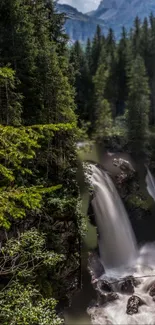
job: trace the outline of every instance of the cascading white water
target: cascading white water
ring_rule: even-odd
[[[93,172],[91,180],[96,194],[93,203],[97,223],[100,235],[100,239],[99,243],[100,253],[103,263],[106,267],[106,274],[103,274],[100,279],[106,280],[110,283],[112,283],[113,291],[118,293],[118,299],[101,306],[88,308],[88,313],[91,317],[92,325],[132,325],[136,324],[143,325],[155,325],[155,294],[153,298],[150,293],[150,289],[155,287],[155,243],[144,245],[138,252],[138,254],[133,265],[132,262],[136,256],[137,252],[135,240],[126,212],[113,183],[109,176],[105,173],[101,171],[96,167],[92,165],[92,170]],[[139,279],[139,283],[134,289],[134,295],[140,298],[142,303],[136,313],[131,315],[127,314],[127,308],[128,300],[132,295],[131,293],[127,294],[120,291],[121,278],[122,279],[129,275]],[[155,180],[148,168],[147,169],[146,183],[148,192],[155,201]],[[127,264],[131,260],[131,267]],[[122,265],[122,269],[117,267]]]
[[[99,245],[100,257],[106,272],[113,268],[118,268],[122,266],[129,265],[133,264],[135,259],[137,256],[137,250],[135,237],[131,226],[128,217],[127,213],[116,189],[111,179],[107,173],[101,170],[97,167],[95,165],[91,165],[92,173],[91,182],[95,191],[94,198],[92,201],[92,205],[94,210],[99,235],[99,239],[98,241]]]
[[[140,249],[139,253],[139,257],[135,263],[134,268],[128,269],[124,268],[124,272],[122,271],[121,275],[113,272],[113,278],[107,274],[106,279],[110,284],[114,279],[119,281],[113,286],[114,291],[118,294],[119,298],[115,301],[106,304],[98,308],[94,307],[88,309],[87,313],[91,316],[92,324],[95,325],[155,325],[155,300],[150,296],[149,292],[152,285],[155,285],[155,244],[147,244]],[[139,280],[139,284],[134,290],[134,295],[142,299],[143,303],[139,308],[137,313],[130,315],[126,314],[128,299],[133,295],[129,294],[125,294],[122,292],[120,292],[120,278],[124,278],[128,274],[132,275]],[[105,275],[101,276],[104,280]]]

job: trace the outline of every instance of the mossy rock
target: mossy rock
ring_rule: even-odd
[[[150,209],[150,201],[149,199],[145,199],[143,198],[139,195],[130,195],[127,199],[127,204],[131,205],[129,206],[134,206],[135,208],[139,208],[144,210],[146,211]]]

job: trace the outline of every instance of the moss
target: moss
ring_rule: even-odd
[[[143,198],[139,195],[130,195],[127,200],[127,203],[131,206],[133,206],[137,208],[140,208],[146,211],[150,208],[150,200],[147,200]]]

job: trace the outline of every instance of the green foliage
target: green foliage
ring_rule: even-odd
[[[22,108],[21,104],[22,96],[18,93],[16,91],[16,87],[17,81],[15,77],[15,73],[12,69],[7,67],[2,67],[4,68],[0,68],[0,123],[6,125],[12,125],[17,126],[21,124],[21,114]]]
[[[27,173],[31,174],[32,173],[23,163],[35,157],[35,151],[39,146],[38,141],[41,136],[31,128],[25,128],[23,127],[19,128],[15,128],[11,126],[4,127],[0,124],[0,163],[1,183],[4,184],[4,179],[6,184],[7,181],[14,181],[17,171],[22,173],[23,175]]]
[[[140,195],[134,196],[136,195],[130,195],[128,198],[127,203],[131,206],[135,206],[133,207],[144,209],[142,210],[148,211],[148,210],[150,207],[150,202],[146,200],[144,200]]]
[[[150,103],[150,97],[149,99],[150,92],[148,82],[148,77],[147,79],[144,63],[141,57],[137,55],[137,57],[133,62],[132,60],[132,65],[129,71],[129,93],[127,105],[128,111],[128,140],[130,143],[132,151],[133,152],[138,154],[141,151],[145,150],[146,139],[148,128],[148,118]]]
[[[80,123],[78,124],[81,124],[81,120],[86,122],[88,120],[90,112],[89,102],[91,94],[90,90],[92,86],[92,79],[90,73],[90,69],[89,64],[87,61],[88,59],[85,54],[79,42],[77,41],[72,48],[70,52],[70,63],[73,65],[75,77],[74,84],[76,91],[75,101],[78,109],[77,113],[80,117]]]
[[[1,292],[0,293],[0,320],[1,324],[6,325],[48,325],[58,325],[62,323],[62,320],[57,316],[55,311],[56,303],[55,299],[46,299],[41,296],[39,292],[34,286],[28,285],[24,286],[15,281],[11,287]]]
[[[52,251],[48,251],[46,248],[46,236],[35,229],[30,230],[25,232],[20,234],[20,235],[17,239],[13,238],[9,239],[3,247],[2,246],[0,257],[0,272],[1,276],[6,275],[13,276],[14,279],[20,280],[28,277],[31,281],[35,279],[36,273],[43,266],[50,269],[54,267],[64,259],[63,255],[59,255]]]
[[[78,134],[75,111],[75,91],[73,85],[74,75],[69,64],[69,54],[67,46],[67,38],[63,30],[64,17],[55,11],[55,3],[51,0],[28,1],[16,0],[1,0],[0,5],[0,147],[0,230],[1,234],[0,271],[1,278],[0,287],[0,323],[10,325],[59,325],[61,321],[56,314],[56,302],[54,298],[65,299],[69,298],[77,280],[77,276],[79,265],[79,237],[82,232],[82,215],[77,207],[79,203],[79,196],[76,178],[76,149],[75,145]],[[85,117],[89,111],[84,111]]]
[[[121,116],[127,116],[128,110],[128,104],[131,99],[131,82],[135,87],[135,96],[143,86],[145,89],[150,88],[150,94],[147,93],[143,101],[145,108],[146,115],[143,119],[146,123],[140,128],[142,133],[142,128],[144,128],[145,137],[147,133],[148,124],[154,124],[155,120],[155,45],[155,17],[151,14],[149,23],[146,17],[142,23],[137,16],[130,34],[128,34],[123,26],[120,40],[116,43],[114,32],[110,28],[106,38],[101,33],[101,29],[98,27],[92,41],[88,39],[85,52],[77,41],[76,45],[80,58],[84,58],[85,53],[85,60],[78,61],[76,56],[72,56],[72,62],[74,66],[79,65],[78,71],[84,71],[84,66],[88,66],[90,84],[87,81],[87,94],[89,93],[88,99],[86,99],[87,105],[87,110],[88,114],[84,117],[85,111],[85,103],[84,98],[80,102],[85,86],[85,82],[82,74],[78,74],[79,82],[75,86],[77,93],[76,99],[77,105],[77,111],[79,124],[81,127],[81,122],[84,118],[84,123],[90,123],[87,134],[91,139],[95,131],[99,132],[98,136],[103,137],[97,126],[101,125],[101,129],[105,130],[104,125],[109,126],[109,134],[116,133],[122,135],[123,127],[119,132],[118,125],[111,129],[111,125],[116,125],[115,120]],[[147,85],[138,87],[134,83],[135,74],[138,73],[135,66],[135,73],[133,68],[131,77],[131,68],[133,64],[138,64],[138,56],[140,56],[144,66],[140,68],[143,81],[147,77]],[[126,128],[131,129],[131,124],[133,124],[142,104],[132,103],[133,109],[131,113],[132,122],[129,127],[129,120]],[[71,50],[71,54],[75,51],[74,46]],[[145,72],[141,71],[144,67]],[[137,128],[133,125],[135,129]]]
[[[45,188],[43,186],[39,186],[37,187],[33,186],[28,188],[24,187],[14,188],[13,189],[9,188],[7,190],[1,189],[0,192],[0,227],[4,227],[7,229],[9,229],[11,225],[11,220],[16,219],[21,219],[27,216],[28,211],[35,211],[39,213],[41,209],[43,202],[43,198],[47,193],[50,194],[57,190],[61,188],[61,186],[56,186]]]
[[[104,63],[100,64],[98,68],[95,76],[93,80],[94,81],[95,95],[95,120],[96,118],[95,125],[95,129],[94,127],[95,133],[95,138],[98,140],[103,140],[104,137],[108,136],[111,131],[112,125],[112,116],[110,106],[108,102],[105,98],[105,90],[107,78],[109,77],[109,72],[105,65]]]

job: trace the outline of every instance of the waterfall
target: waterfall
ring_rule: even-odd
[[[151,173],[148,167],[146,166],[147,171],[146,180],[147,190],[149,194],[153,199],[155,202],[155,179],[153,175]]]
[[[127,213],[119,195],[112,180],[107,173],[101,170],[94,165],[92,165],[92,171],[91,182],[93,186],[95,194],[94,193],[94,198],[92,201],[92,205],[94,210],[96,221],[99,236],[99,240],[98,238],[100,256],[101,260],[106,272],[107,272],[111,269],[119,268],[123,266],[127,266],[133,264],[137,256],[137,250],[135,237],[131,226],[128,217]]]
[[[137,250],[136,242],[126,211],[114,185],[111,179],[107,173],[92,165],[92,175],[91,180],[94,190],[94,197],[92,204],[94,209],[99,236],[99,246],[100,256],[106,272],[97,280],[101,281],[105,281],[111,284],[112,292],[117,293],[117,299],[111,302],[111,300],[105,303],[99,305],[95,304],[89,307],[87,311],[90,316],[93,325],[137,325],[155,325],[155,243],[148,243]],[[147,167],[146,184],[149,195],[155,200],[155,178]],[[128,287],[127,281],[122,287],[122,281],[125,281],[127,276],[131,276],[134,280],[133,287]],[[139,299],[140,303],[136,306],[135,299]],[[105,286],[105,290],[102,294],[108,294]]]

